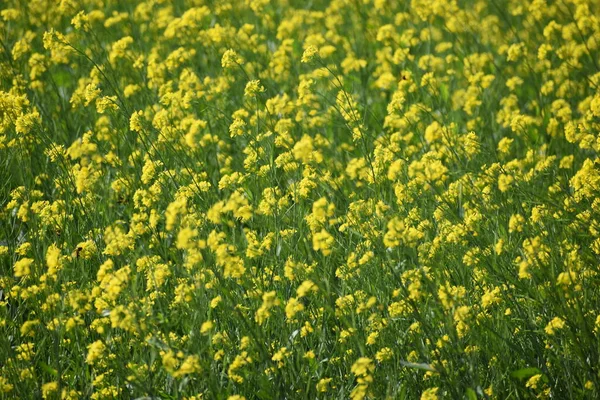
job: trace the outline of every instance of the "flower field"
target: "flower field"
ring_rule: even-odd
[[[145,0],[6,0],[0,11],[0,399],[424,399],[600,399],[600,2],[588,0],[311,0]]]

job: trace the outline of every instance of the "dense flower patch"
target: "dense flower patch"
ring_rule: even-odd
[[[494,0],[326,1],[266,0],[222,1],[8,0],[0,15],[0,398],[326,399],[458,399],[599,398],[600,394],[600,160],[600,2],[585,0]]]

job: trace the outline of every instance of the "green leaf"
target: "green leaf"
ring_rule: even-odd
[[[538,368],[532,367],[526,367],[528,368],[524,368],[511,372],[511,376],[518,379],[524,379],[541,373],[541,372]]]
[[[407,395],[407,387],[406,385],[402,385],[401,389],[398,395],[398,399],[405,400],[408,398]]]
[[[466,392],[466,396],[468,399],[469,400],[477,400],[477,396],[475,391],[473,389],[469,388],[467,388]]]
[[[47,364],[43,362],[39,362],[38,364],[41,368],[43,370],[47,373],[55,377],[58,377],[58,373],[57,370],[51,367]]]
[[[435,369],[428,364],[422,363],[415,363],[403,361],[400,361],[401,364],[406,367],[411,368],[420,369],[432,372],[437,372]]]

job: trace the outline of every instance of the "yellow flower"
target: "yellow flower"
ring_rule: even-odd
[[[362,357],[355,361],[351,368],[351,372],[356,376],[364,376],[374,373],[375,367],[371,359],[366,357]]]
[[[43,399],[47,399],[52,397],[52,394],[56,392],[58,389],[58,382],[48,382],[50,383],[43,384],[42,387],[42,395]]]
[[[108,255],[113,255],[115,256],[123,254],[127,250],[132,250],[134,246],[134,239],[132,232],[126,233],[122,227],[117,224],[107,227],[104,232],[104,238],[106,245],[105,249],[103,254]]]
[[[233,137],[239,136],[244,134],[245,130],[246,123],[241,119],[235,117],[232,123],[229,127],[230,136]]]
[[[564,328],[565,324],[565,321],[559,317],[555,317],[548,323],[544,330],[545,330],[546,334],[550,335],[554,335],[555,334],[557,330]]]
[[[200,332],[203,334],[205,334],[209,332],[214,326],[214,325],[213,321],[209,320],[210,321],[206,321],[201,325]]]
[[[491,305],[496,304],[500,302],[499,293],[500,295],[500,288],[496,287],[495,288],[491,290],[487,290],[483,296],[482,297],[481,304],[482,302],[482,307],[485,309],[489,308]]]
[[[304,310],[304,305],[296,298],[291,297],[288,301],[285,308],[286,316],[289,320],[293,319],[296,314]]]
[[[504,243],[505,243],[503,239],[499,239],[494,246],[494,251],[497,255],[501,255],[503,252],[504,247]]]
[[[221,60],[221,64],[224,69],[230,68],[236,65],[240,65],[243,63],[243,59],[233,50],[229,49],[225,51]]]
[[[97,246],[93,240],[88,240],[84,242],[81,242],[76,246],[75,250],[72,254],[72,257],[76,258],[80,258],[86,260],[90,259],[97,251]]]
[[[468,331],[469,327],[467,323],[467,319],[469,318],[470,310],[469,306],[461,306],[456,309],[454,313],[454,319],[456,326],[457,333],[459,337],[463,337],[466,333]]]
[[[308,280],[302,282],[302,284],[298,287],[296,291],[298,298],[304,297],[305,296],[311,292],[316,292],[318,291],[318,287],[312,281]]]
[[[246,349],[251,343],[251,339],[247,336],[245,336],[241,338],[240,341],[239,349],[242,350]]]
[[[136,132],[141,132],[143,128],[143,118],[144,114],[143,111],[136,111],[131,114],[130,121],[130,130]]]
[[[528,379],[526,386],[528,388],[537,389],[542,376],[541,374],[537,374]]]
[[[14,385],[9,383],[8,379],[2,376],[0,376],[0,393],[7,393],[14,389]]]
[[[40,321],[38,319],[34,320],[25,321],[22,325],[20,329],[21,336],[34,336],[35,334],[35,327],[39,325]]]
[[[103,340],[97,340],[88,346],[88,354],[86,358],[86,363],[90,364],[94,364],[97,360],[101,358],[106,348],[106,347],[102,341]]]
[[[247,97],[256,97],[258,93],[264,92],[265,88],[260,84],[260,80],[252,80],[247,83],[247,84],[245,88],[244,95]]]
[[[318,49],[314,46],[309,44],[303,53],[301,60],[302,63],[308,63],[312,61],[318,53]]]
[[[509,190],[511,185],[514,181],[514,177],[510,175],[502,174],[500,174],[498,178],[498,187],[501,192],[505,192]]]
[[[61,252],[59,248],[53,243],[47,250],[46,255],[46,262],[48,269],[48,273],[51,275],[55,275],[61,267]]]
[[[215,308],[221,303],[222,299],[223,298],[219,295],[217,296],[211,300],[210,305],[210,307],[214,309]]]
[[[376,332],[371,332],[368,336],[366,342],[367,345],[372,345],[376,343],[379,336],[379,332],[375,331]]]
[[[316,252],[320,250],[325,256],[331,254],[334,242],[334,238],[324,229],[318,232],[313,235],[313,248]]]
[[[31,274],[31,267],[34,262],[34,260],[29,258],[23,258],[15,263],[14,266],[14,274],[16,278],[25,277]]]
[[[233,361],[228,368],[228,377],[233,381],[237,383],[244,383],[244,378],[240,375],[237,372],[247,364],[252,363],[252,359],[248,355],[246,351],[244,351],[235,357]]]
[[[316,384],[316,388],[318,392],[323,393],[328,391],[330,382],[332,381],[332,378],[323,378],[319,380],[320,381]]]
[[[350,397],[353,400],[362,400],[367,394],[368,386],[373,380],[372,374],[375,369],[375,367],[371,359],[366,357],[361,357],[353,364],[351,368],[351,372],[357,377],[357,385],[352,391]]]
[[[525,224],[525,220],[524,217],[519,214],[515,214],[510,217],[509,222],[509,233],[518,232],[522,232],[523,230],[523,225]]]
[[[193,244],[193,240],[197,234],[197,231],[187,227],[181,229],[178,234],[176,243],[176,247],[179,249],[186,250],[192,248]]]
[[[393,350],[388,347],[384,347],[377,352],[375,356],[376,360],[381,363],[390,359],[393,357]]]
[[[177,367],[179,363],[174,352],[170,350],[168,351],[161,351],[160,353],[162,361],[162,363],[165,368],[169,373],[173,373]]]
[[[511,146],[514,141],[514,139],[513,139],[505,137],[498,142],[497,149],[499,153],[504,154],[508,154],[510,151]]]
[[[291,354],[287,348],[283,347],[275,353],[272,357],[272,361],[276,361],[278,366],[278,368],[282,368],[285,364],[285,361]]]
[[[510,61],[516,61],[520,58],[524,51],[525,47],[524,43],[516,43],[511,45],[508,49],[507,56],[507,60]]]
[[[197,355],[193,355],[185,358],[177,371],[172,374],[175,378],[190,374],[196,373],[201,371],[200,363],[200,359]]]
[[[479,153],[481,145],[478,136],[473,132],[469,132],[464,138],[464,147],[465,151],[469,158],[471,158]]]
[[[439,388],[435,387],[436,388],[431,388],[424,391],[421,396],[419,400],[438,400],[440,397],[438,395]]]
[[[277,297],[277,293],[274,291],[269,291],[271,292],[264,293],[262,297],[263,302],[260,308],[256,311],[255,318],[256,322],[260,325],[269,317],[271,316],[271,310],[272,308],[280,305],[280,301]]]

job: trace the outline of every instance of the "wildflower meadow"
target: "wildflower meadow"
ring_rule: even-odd
[[[341,399],[471,400],[484,399],[599,399],[600,387],[600,1],[587,0],[3,0],[0,9],[0,399],[216,399],[220,400]]]

